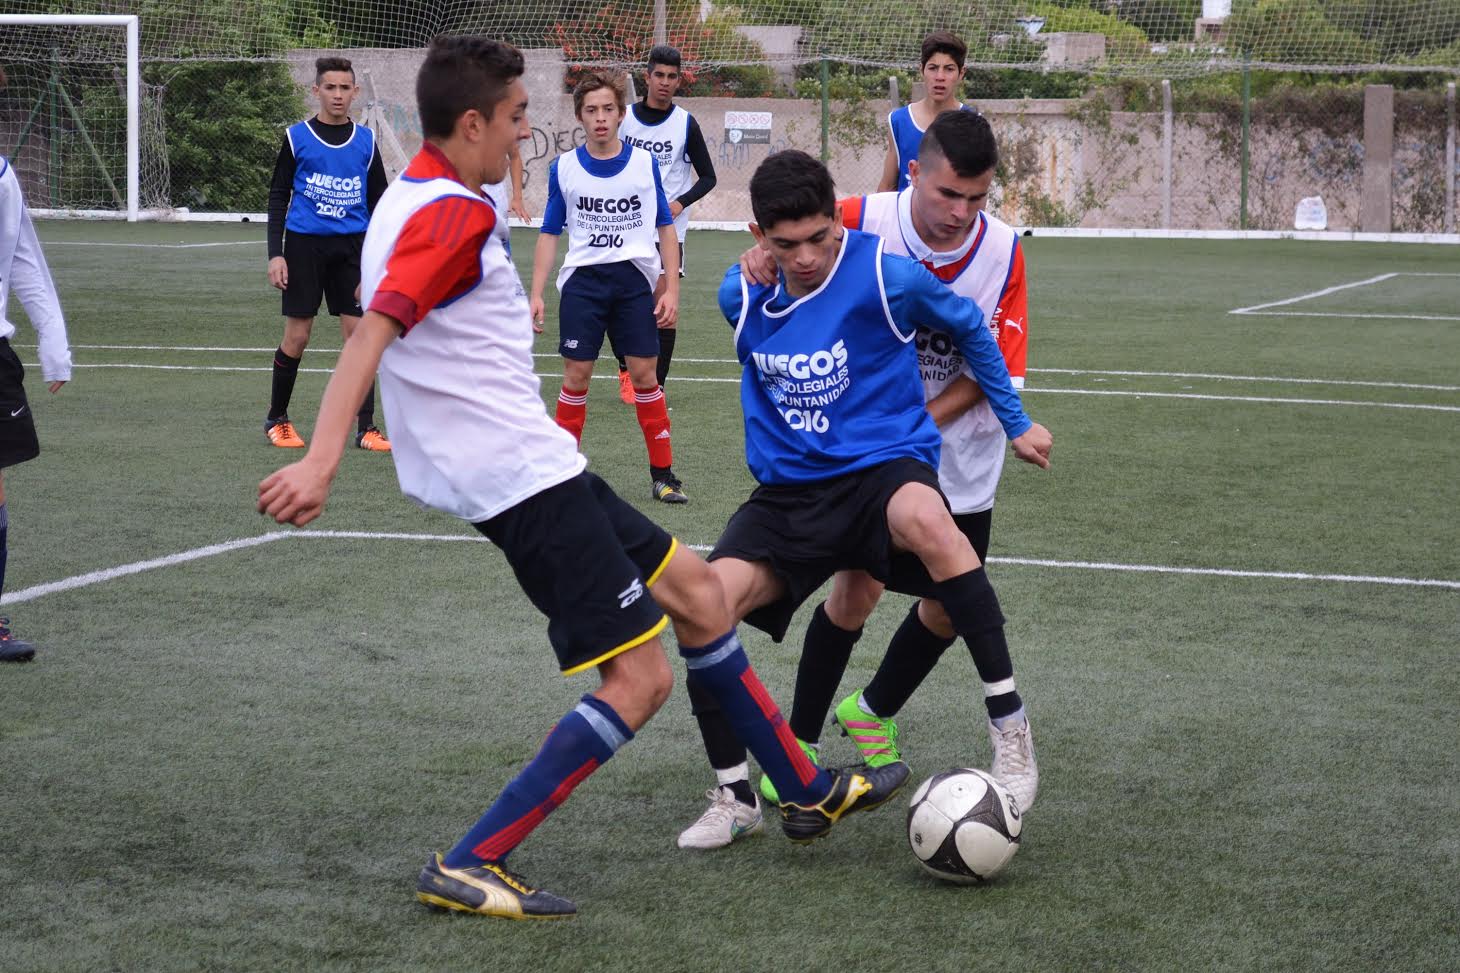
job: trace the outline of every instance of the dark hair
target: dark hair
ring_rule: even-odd
[[[922,42],[921,51],[920,67],[925,66],[933,55],[943,53],[949,55],[960,69],[964,68],[967,52],[967,45],[958,37],[948,30],[939,30],[928,34]]]
[[[572,94],[575,118],[581,113],[583,102],[588,93],[606,88],[613,90],[620,111],[624,111],[626,100],[626,83],[621,74],[591,71],[584,74],[574,88]]]
[[[997,143],[988,120],[980,113],[964,110],[949,110],[940,113],[929,126],[919,144],[918,157],[922,162],[939,157],[947,161],[957,176],[967,178],[979,176],[996,167],[998,163]]]
[[[319,83],[325,73],[330,72],[350,72],[353,81],[355,77],[353,66],[349,59],[338,56],[324,56],[316,59],[315,64],[316,69],[315,84]]]
[[[667,44],[655,45],[648,53],[647,62],[647,68],[651,73],[655,65],[661,65],[678,69],[682,68],[682,58],[679,50]]]
[[[524,72],[524,62],[521,54],[515,47],[480,36],[437,36],[431,43],[417,77],[416,96],[423,136],[445,138],[453,133],[457,119],[473,108],[489,119],[497,104],[503,100],[509,85]]]
[[[834,183],[831,174],[823,163],[804,152],[797,150],[786,150],[769,155],[755,170],[749,184],[752,210],[756,223],[765,231],[784,221],[795,220],[817,215],[834,216],[836,203]]]

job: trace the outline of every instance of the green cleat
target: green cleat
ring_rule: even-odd
[[[835,708],[835,721],[844,735],[851,738],[867,766],[876,768],[901,761],[901,756],[897,744],[898,729],[893,719],[882,719],[864,710],[859,703],[859,691],[849,695]]]
[[[783,832],[794,842],[807,843],[823,836],[845,815],[878,807],[892,797],[908,780],[909,768],[905,763],[895,761],[875,768],[864,765],[860,767],[829,769],[833,782],[832,790],[820,803],[809,807],[788,803],[780,804]]]
[[[768,775],[763,774],[760,780],[759,787],[762,797],[772,805],[779,805],[778,792]],[[820,766],[819,759],[819,744],[810,743],[797,739],[797,743],[814,766]]]

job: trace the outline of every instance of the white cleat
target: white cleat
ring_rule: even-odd
[[[1028,720],[1024,719],[1017,725],[1001,730],[990,720],[988,727],[993,749],[992,776],[1014,797],[1022,811],[1027,811],[1034,803],[1038,790],[1039,774]]]
[[[705,792],[711,804],[697,821],[679,835],[678,847],[682,849],[714,849],[728,846],[737,839],[761,831],[763,824],[763,817],[758,798],[755,805],[749,806],[739,801],[729,787],[719,786]]]

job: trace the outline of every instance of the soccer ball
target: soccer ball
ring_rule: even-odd
[[[971,884],[989,880],[1008,864],[1018,849],[1022,827],[1021,812],[1015,799],[987,773],[976,769],[957,769],[938,774],[922,783],[912,796],[908,814],[908,832],[912,851],[922,866],[936,877],[956,883]]]

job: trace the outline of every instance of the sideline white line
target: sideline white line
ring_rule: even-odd
[[[1366,279],[1333,286],[1286,299],[1233,309],[1228,314],[1260,314],[1264,309],[1292,304],[1324,296],[1344,290],[1378,283],[1398,277],[1460,277],[1460,273],[1434,272],[1390,272]],[[1311,312],[1298,313],[1290,312],[1278,312],[1298,316],[1312,316],[1358,318],[1408,319],[1425,320],[1460,320],[1454,317],[1401,314],[1350,314]]]
[[[1227,313],[1234,314],[1243,314],[1262,309],[1296,303],[1324,296],[1344,290],[1378,283],[1397,277],[1399,273],[1386,273],[1374,277],[1342,284],[1299,295],[1295,297],[1234,309]]]
[[[1355,400],[1321,399],[1256,396],[1241,396],[1105,389],[1069,389],[1026,387],[1020,394],[1065,394],[1116,397],[1163,398],[1240,402],[1263,404],[1346,406],[1446,412],[1460,412],[1460,406]],[[151,365],[131,363],[77,363],[72,366],[77,369],[119,369],[227,373],[268,372],[273,370],[268,366],[205,366]],[[676,376],[676,383],[739,384],[740,378],[723,378]],[[301,368],[297,371],[306,374],[329,374],[333,369]],[[592,380],[618,382],[617,375],[594,374]],[[534,373],[540,378],[549,379],[561,378],[557,373]]]
[[[170,244],[160,243],[129,243],[78,241],[44,241],[43,246],[47,248],[59,246],[97,247],[143,249],[193,249],[265,244],[266,240],[260,240]]]
[[[350,539],[488,543],[485,538],[472,535],[320,530],[299,529],[273,531],[262,535],[210,545],[162,557],[91,572],[18,590],[0,597],[0,606],[30,601],[48,594],[77,589],[127,576],[290,538],[317,539]],[[1042,559],[996,556],[989,559],[990,563],[1069,569],[1243,578],[1377,584],[1393,586],[1437,588],[1460,591],[1460,580],[1248,570]],[[691,544],[692,551],[707,552],[711,546]]]
[[[1375,381],[1220,373],[1042,367],[1027,369],[1032,374],[1051,374],[1132,377],[1186,378],[1221,381],[1366,387],[1445,391],[1460,391],[1460,385],[1409,383],[1394,381]],[[165,352],[228,352],[267,355],[276,350],[272,347],[136,345],[110,344],[73,344],[73,350],[154,351]],[[739,366],[736,359],[676,357],[676,361],[686,363]],[[321,354],[339,354],[340,348],[310,348]],[[552,353],[534,353],[533,358],[557,360],[559,356]],[[34,349],[37,345],[13,342],[13,347]],[[265,367],[252,370],[270,370]]]
[[[29,601],[48,594],[80,588],[126,576],[264,544],[290,536],[289,531],[276,531],[267,534],[205,546],[158,558],[140,561],[91,572],[6,593],[0,599],[0,604],[7,605]]]
[[[1237,310],[1228,313],[1252,316],[1276,316],[1338,318],[1345,319],[1379,320],[1460,321],[1460,316],[1378,313],[1316,312],[1288,311]]]

